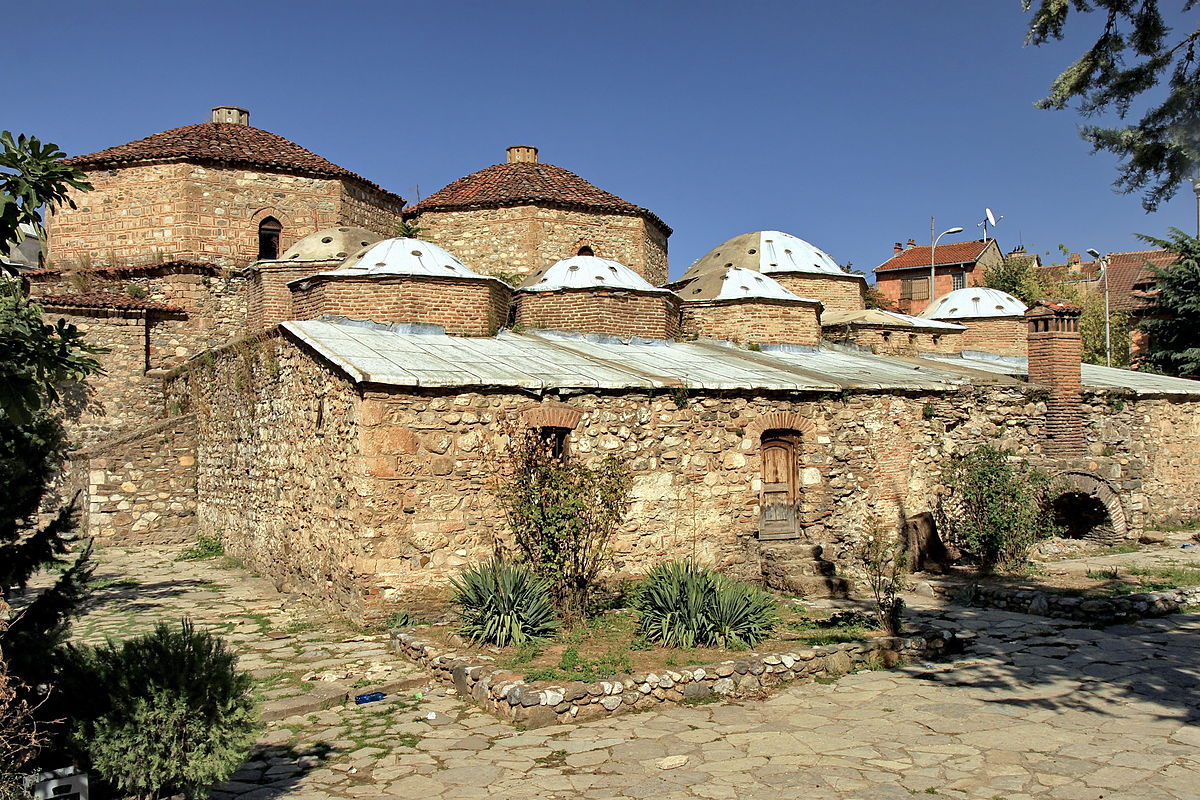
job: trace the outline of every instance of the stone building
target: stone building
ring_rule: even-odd
[[[389,238],[382,199],[367,220],[353,203],[314,219],[308,236],[289,238],[297,217],[280,220],[279,245],[256,260],[242,233],[195,237],[202,260],[51,266],[25,273],[32,293],[51,316],[70,318],[110,348],[90,413],[80,419],[72,480],[86,495],[86,530],[109,541],[168,541],[206,533],[275,581],[358,618],[443,598],[448,577],[505,542],[504,526],[488,490],[509,424],[538,429],[572,459],[625,455],[634,474],[632,513],[616,539],[615,570],[633,575],[666,558],[694,557],[790,592],[828,593],[860,537],[937,507],[946,458],[983,443],[999,444],[1056,474],[1065,488],[1055,507],[1083,535],[1109,539],[1138,535],[1144,526],[1200,516],[1200,383],[1079,363],[1078,309],[1059,302],[1018,308],[977,288],[943,297],[925,319],[865,310],[864,281],[800,238],[774,230],[745,234],[721,244],[666,288],[666,227],[655,216],[517,148],[508,163],[467,176],[404,214],[430,230],[423,238]],[[136,231],[129,253],[160,239],[187,239],[173,215],[146,215],[151,190],[100,194],[103,225],[51,228],[66,253],[121,230]],[[253,221],[260,174],[237,162],[248,128],[234,111],[212,126],[208,158],[113,167],[239,170],[246,183],[222,195],[225,221]],[[268,181],[296,178],[273,199],[276,209],[312,208],[311,175],[273,171],[263,164]],[[363,187],[354,177],[325,175],[329,185]],[[524,276],[516,289],[489,273]]]

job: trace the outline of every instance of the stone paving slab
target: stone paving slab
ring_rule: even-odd
[[[860,672],[830,684],[792,685],[761,701],[680,707],[586,723],[517,731],[439,687],[393,694],[381,702],[295,714],[269,723],[258,750],[213,800],[293,798],[614,798],[748,800],[813,796],[828,798],[1056,798],[1068,800],[1200,798],[1200,616],[1181,615],[1097,631],[1069,622],[984,609],[945,607],[928,598],[911,596],[912,616],[976,631],[973,650],[954,664],[915,665],[888,672]],[[390,658],[378,651],[382,637],[356,631],[278,595],[270,584],[212,561],[175,565],[170,548],[129,550],[101,549],[99,577],[138,582],[89,612],[75,629],[78,636],[122,635],[184,611],[229,636],[266,684],[288,688],[301,652],[313,650],[322,671],[351,677],[376,674]],[[292,632],[291,639],[269,639],[263,631]]]

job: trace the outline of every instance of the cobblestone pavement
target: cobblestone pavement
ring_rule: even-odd
[[[170,548],[101,549],[98,577],[111,583],[75,630],[80,638],[127,634],[186,612],[201,624],[226,633],[271,695],[265,708],[273,717],[253,758],[213,798],[463,798],[788,798],[816,794],[824,798],[1002,798],[1053,797],[1060,800],[1200,798],[1200,615],[1184,615],[1095,631],[1071,623],[985,610],[935,607],[929,599],[912,597],[913,614],[978,632],[974,649],[954,663],[848,675],[833,684],[793,685],[761,700],[682,707],[578,725],[519,732],[438,687],[418,687],[420,673],[385,654],[383,636],[362,633],[280,597],[270,584],[216,560],[176,563]],[[388,684],[398,687],[382,702],[297,711],[313,693],[299,686]],[[338,681],[303,681],[312,672]]]

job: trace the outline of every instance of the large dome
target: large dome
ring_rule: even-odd
[[[279,260],[324,261],[345,259],[351,254],[382,240],[383,236],[363,228],[355,227],[337,227],[325,229],[301,238],[285,251]]]
[[[565,289],[596,288],[623,289],[643,292],[670,293],[669,290],[656,288],[635,271],[616,261],[593,256],[575,256],[560,261],[545,269],[534,272],[518,287],[521,292],[541,292]]]
[[[347,258],[336,270],[321,273],[322,276],[405,275],[496,280],[473,272],[454,256],[439,246],[422,240],[410,238],[394,238],[381,241],[362,248],[356,253]]]
[[[969,319],[1023,316],[1027,308],[1025,304],[1013,296],[1001,291],[984,287],[968,287],[953,291],[935,300],[917,316],[924,318],[941,320],[954,319]]]
[[[733,266],[766,274],[777,273],[803,273],[843,277],[851,277],[826,253],[803,239],[778,231],[761,231],[739,235],[715,248],[692,265],[681,280],[688,280],[707,273],[724,273]]]

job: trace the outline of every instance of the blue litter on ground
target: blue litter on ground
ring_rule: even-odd
[[[358,695],[354,698],[356,706],[363,704],[381,700],[385,698],[386,694],[382,692],[371,692]]]

